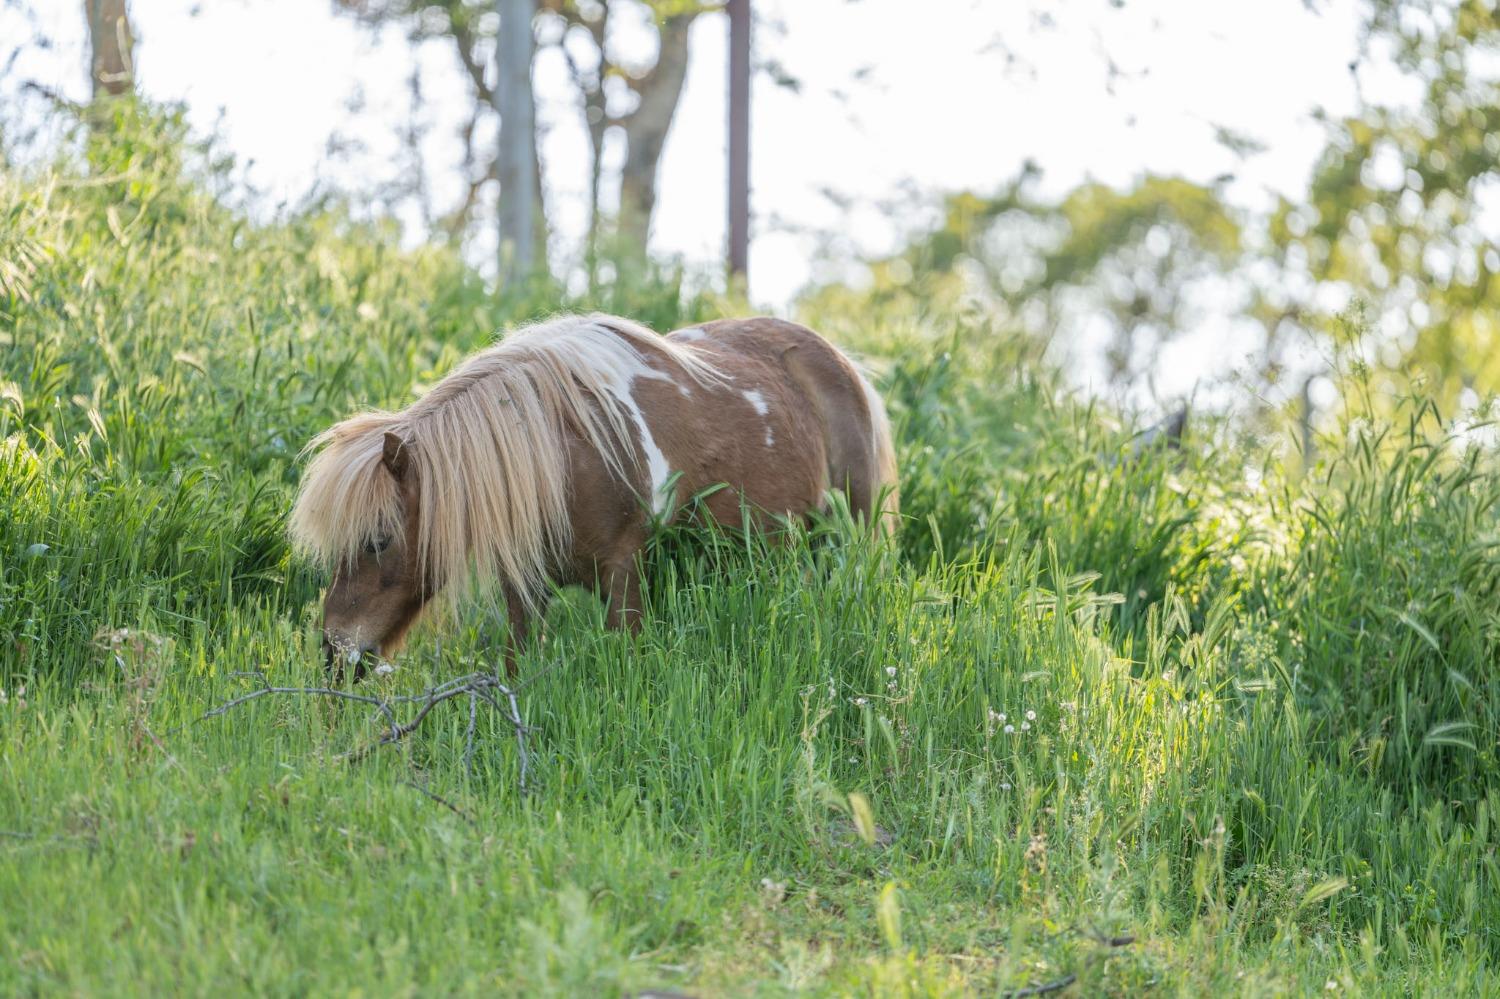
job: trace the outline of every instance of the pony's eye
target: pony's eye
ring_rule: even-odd
[[[366,542],[364,549],[367,554],[374,555],[381,555],[389,546],[392,539],[388,536],[379,536]]]

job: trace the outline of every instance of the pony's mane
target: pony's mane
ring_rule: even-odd
[[[567,511],[568,432],[579,433],[623,482],[636,483],[638,410],[629,393],[635,377],[670,378],[674,373],[647,364],[647,358],[666,357],[698,384],[718,383],[723,376],[699,356],[629,320],[598,314],[560,317],[518,330],[497,344],[472,355],[417,402],[401,412],[365,412],[341,422],[315,437],[306,450],[316,453],[305,471],[289,524],[295,547],[327,567],[352,560],[370,539],[400,533],[405,519],[398,482],[381,465],[386,432],[398,434],[419,494],[418,558],[431,583],[461,594],[472,580],[498,580],[530,604],[545,590],[549,566],[569,549],[571,529]]]

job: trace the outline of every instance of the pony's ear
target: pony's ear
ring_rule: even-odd
[[[409,449],[405,440],[393,432],[388,431],[384,434],[382,463],[397,481],[404,481],[409,463]]]

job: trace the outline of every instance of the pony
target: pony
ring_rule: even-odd
[[[787,518],[804,520],[826,506],[831,489],[844,492],[851,512],[875,530],[892,530],[900,517],[895,455],[885,407],[870,382],[847,356],[807,327],[772,318],[719,320],[659,335],[626,318],[566,315],[521,329],[469,357],[411,406],[399,412],[358,413],[315,436],[288,525],[295,549],[332,572],[324,603],[323,648],[331,673],[352,660],[358,677],[368,656],[389,657],[435,597],[459,597],[475,585],[499,587],[510,624],[504,660],[512,676],[531,627],[556,587],[583,583],[604,598],[608,626],[638,630],[642,624],[638,556],[654,527],[679,515],[678,496],[705,496],[698,507],[720,524],[737,525],[745,513],[753,529],[772,531]]]

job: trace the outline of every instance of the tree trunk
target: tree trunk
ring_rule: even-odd
[[[500,183],[499,222],[499,269],[502,289],[510,289],[531,276],[536,265],[537,203],[539,192],[534,106],[531,75],[534,50],[533,22],[537,0],[496,0],[500,19],[497,47],[499,70],[495,103],[501,119],[497,173]]]
[[[657,174],[666,139],[681,95],[687,69],[689,32],[696,13],[669,16],[659,27],[660,49],[656,65],[647,75],[631,84],[639,99],[638,108],[623,121],[627,144],[627,152],[621,178],[619,228],[622,243],[645,255],[655,203]]]
[[[589,129],[591,155],[588,198],[589,202],[589,212],[585,246],[585,263],[587,274],[588,287],[592,290],[597,286],[600,230],[601,232],[600,201],[602,181],[602,159],[606,126],[595,127],[591,122]]]
[[[588,289],[597,288],[599,248],[601,229],[600,199],[602,183],[602,158],[606,134],[611,125],[604,83],[609,71],[607,40],[611,9],[609,0],[602,0],[589,18],[574,3],[565,3],[560,0],[548,0],[546,6],[564,19],[566,25],[564,37],[559,47],[582,103],[584,122],[590,143],[588,202],[588,217],[584,248],[584,259]],[[587,32],[597,53],[597,64],[586,69],[576,61],[567,44],[567,32],[576,27]]]
[[[97,103],[101,98],[131,94],[134,88],[133,38],[129,23],[126,0],[83,0],[84,13],[88,24],[91,48],[90,74],[93,98]]]
[[[593,38],[599,54],[599,61],[596,75],[588,85],[583,79],[578,80],[583,96],[586,126],[590,141],[591,153],[589,180],[589,212],[585,248],[585,262],[588,286],[591,291],[597,287],[598,279],[599,239],[601,229],[600,206],[604,144],[610,122],[604,85],[607,64],[606,43],[610,7],[605,3],[596,22],[586,25]]]
[[[540,141],[533,132],[532,152],[533,200],[533,239],[532,258],[534,271],[546,272],[548,267],[550,235],[543,178],[545,177],[540,156]],[[535,106],[533,102],[533,117],[535,113]]]

